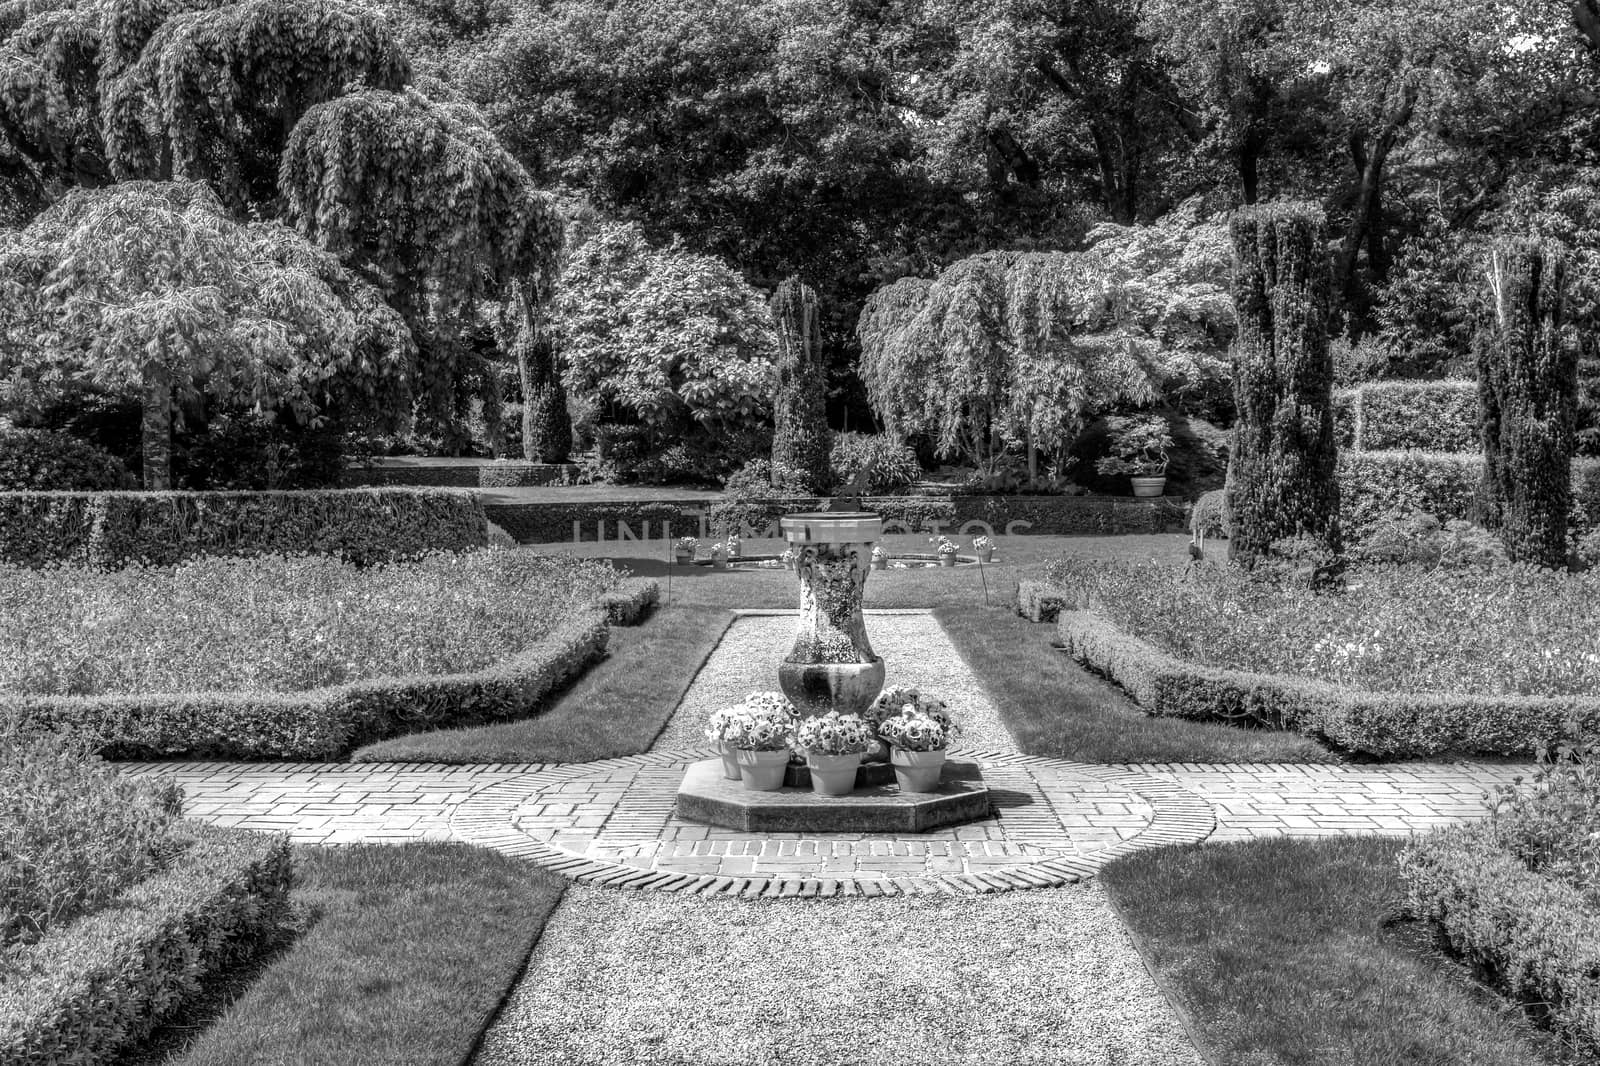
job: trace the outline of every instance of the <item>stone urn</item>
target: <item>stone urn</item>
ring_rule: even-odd
[[[784,516],[779,523],[794,553],[801,597],[800,621],[793,648],[779,667],[779,686],[804,718],[835,711],[860,714],[878,697],[885,680],[884,662],[872,649],[865,630],[862,608],[863,587],[870,569],[872,548],[881,536],[881,516],[867,512],[826,512]]]

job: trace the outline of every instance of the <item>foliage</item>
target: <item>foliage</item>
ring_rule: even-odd
[[[1445,522],[1426,512],[1414,512],[1405,515],[1393,514],[1384,516],[1369,528],[1361,542],[1351,553],[1352,559],[1359,562],[1414,565],[1435,569],[1478,568],[1497,569],[1506,566],[1509,562],[1502,542],[1490,532],[1464,519],[1451,519]]]
[[[222,412],[191,432],[177,434],[173,461],[174,479],[181,488],[197,490],[287,490],[338,487],[347,464],[341,436],[330,427],[303,427],[285,418],[269,418],[251,413],[239,414]]]
[[[147,488],[168,487],[173,397],[183,401],[200,393],[256,409],[281,405],[309,420],[343,388],[375,393],[407,371],[411,342],[397,323],[374,312],[376,302],[349,299],[360,285],[335,262],[276,223],[237,224],[225,216],[214,194],[202,184],[128,182],[95,191],[74,190],[23,230],[0,235],[0,374],[28,376],[40,381],[74,380],[142,395],[145,409],[143,477]]]
[[[1600,744],[1573,726],[1560,744],[1537,752],[1537,767],[1531,778],[1495,787],[1492,816],[1497,842],[1536,873],[1568,882],[1583,894],[1589,907],[1600,912],[1600,840],[1594,829],[1600,822]]]
[[[1159,477],[1166,472],[1169,449],[1173,446],[1173,439],[1165,418],[1158,415],[1114,416],[1108,420],[1111,453],[1097,462],[1096,470],[1103,475],[1128,475],[1136,477]]]
[[[1600,575],[1541,571],[1525,568],[1433,570],[1410,566],[1360,568],[1349,575],[1344,593],[1322,595],[1304,587],[1252,580],[1231,568],[1201,567],[1188,574],[1166,564],[1120,565],[1066,561],[1051,566],[1050,578],[1120,628],[1181,658],[1219,667],[1318,679],[1370,691],[1514,695],[1591,695],[1600,683],[1600,655],[1574,644],[1570,634],[1591,632],[1600,615],[1595,594]]]
[[[776,329],[778,389],[774,410],[773,466],[793,470],[799,475],[794,486],[803,495],[822,495],[831,490],[830,435],[826,417],[826,378],[819,356],[818,316],[816,292],[793,276],[778,285],[770,304]]]
[[[134,566],[115,572],[6,570],[0,626],[0,693],[12,695],[77,695],[197,692],[297,692],[370,678],[467,672],[506,658],[541,639],[563,617],[590,603],[616,583],[616,573],[606,564],[494,550],[459,554],[436,554],[408,563],[363,568],[323,557],[195,560],[169,568]]]
[[[413,558],[430,551],[463,551],[485,546],[488,531],[482,505],[473,494],[441,490],[383,489],[326,491],[118,493],[12,493],[0,495],[0,564],[43,568],[57,563],[111,569],[133,562],[164,566],[197,556],[323,553],[361,565],[389,560]]]
[[[794,747],[805,754],[836,756],[865,753],[871,749],[874,739],[873,729],[861,716],[831,711],[824,714],[801,719],[795,732]]]
[[[1488,281],[1493,314],[1485,323],[1476,346],[1484,463],[1479,503],[1482,522],[1502,535],[1510,559],[1553,567],[1565,566],[1571,489],[1569,471],[1574,449],[1574,420],[1577,378],[1577,333],[1565,317],[1566,255],[1560,247],[1529,240],[1504,240],[1491,251]]]
[[[1364,384],[1335,393],[1335,417],[1342,446],[1362,450],[1414,449],[1432,452],[1478,452],[1480,445],[1477,386],[1472,380],[1443,380],[1439,381],[1385,381]]]
[[[23,955],[0,997],[0,1060],[13,1063],[81,1063],[105,1066],[122,1060],[160,1024],[175,1020],[183,1008],[199,997],[204,983],[231,965],[242,964],[286,931],[292,867],[286,837],[198,825],[187,831],[193,842],[171,867],[132,886],[119,896],[115,906],[54,929]]]
[[[887,435],[845,432],[833,434],[830,457],[832,476],[836,484],[847,484],[865,476],[868,493],[882,495],[902,490],[922,477],[922,469],[913,449]]]
[[[0,431],[0,491],[94,491],[129,487],[132,479],[121,463],[106,451],[69,434],[47,430],[12,429]]]
[[[1231,519],[1226,510],[1226,490],[1218,489],[1204,493],[1198,498],[1193,506],[1190,525],[1192,534],[1197,537],[1204,536],[1230,536]]]
[[[0,722],[0,802],[8,815],[0,825],[0,972],[6,968],[6,949],[36,942],[51,929],[106,905],[123,889],[165,866],[182,848],[173,833],[182,795],[176,787],[122,777],[91,754],[83,741],[54,733],[24,733],[10,720]]]
[[[712,530],[720,536],[729,536],[744,533],[754,536],[764,535],[770,523],[773,500],[807,494],[801,491],[806,477],[793,468],[777,467],[766,459],[752,459],[728,478],[725,484],[723,496],[708,507],[707,514]]]
[[[1234,288],[1238,332],[1234,384],[1239,420],[1235,427],[1226,481],[1227,505],[1232,518],[1228,555],[1248,565],[1266,558],[1274,541],[1297,536],[1319,537],[1334,554],[1340,546],[1338,482],[1334,478],[1336,450],[1331,402],[1332,364],[1327,345],[1328,279],[1324,245],[1325,220],[1321,208],[1310,204],[1283,204],[1241,209],[1233,218]]]
[[[920,752],[945,750],[951,741],[952,731],[933,717],[919,713],[902,713],[886,719],[878,725],[878,735],[894,749]]]
[[[772,318],[754,290],[720,261],[679,248],[651,249],[637,226],[606,224],[572,254],[556,298],[551,325],[566,361],[565,380],[571,395],[600,409],[597,424],[613,423],[636,431],[643,454],[654,454],[676,443],[728,453],[728,435],[764,423],[777,385]]]
[[[753,693],[725,721],[721,736],[722,742],[731,748],[758,751],[782,751],[788,749],[794,737],[796,717],[792,708],[779,693]]]

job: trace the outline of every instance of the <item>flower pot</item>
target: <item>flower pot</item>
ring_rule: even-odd
[[[849,794],[855,789],[856,774],[862,759],[861,754],[837,755],[808,754],[806,760],[811,773],[812,789],[818,794],[830,796],[841,796]]]
[[[688,564],[692,561],[693,557],[692,553],[687,552],[677,551],[674,555],[675,562],[680,565]]]
[[[1164,475],[1159,477],[1131,477],[1134,497],[1160,497],[1163,493],[1166,480]]]
[[[945,750],[927,751],[911,751],[898,748],[891,748],[891,761],[895,771],[897,782],[902,792],[915,793],[931,792],[938,789],[946,754]]]
[[[743,785],[746,789],[758,791],[776,791],[782,788],[785,770],[789,761],[789,753],[787,749],[775,751],[761,751],[745,749],[735,749],[735,755]]]
[[[978,550],[978,557],[980,561],[987,564],[992,560],[994,549],[992,546],[984,548]]]
[[[719,750],[723,765],[724,777],[730,780],[740,780],[741,772],[736,753],[738,751],[725,743],[720,743]]]
[[[951,553],[940,553],[938,562],[941,567],[952,567],[956,565],[957,560],[955,554]]]

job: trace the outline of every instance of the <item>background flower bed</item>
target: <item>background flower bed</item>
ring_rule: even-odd
[[[1068,559],[1048,566],[1045,579],[1123,630],[1183,659],[1210,666],[1315,679],[1378,692],[1424,692],[1444,694],[1582,696],[1600,694],[1600,647],[1590,635],[1600,629],[1600,574],[1549,573],[1517,568],[1488,572],[1432,572],[1410,567],[1374,568],[1355,572],[1343,594],[1317,595],[1307,589],[1250,580],[1223,568],[1199,567],[1187,573],[1168,566]]]
[[[491,664],[536,643],[561,621],[616,587],[619,574],[605,563],[517,551],[484,551],[460,554],[436,554],[417,561],[361,568],[326,557],[203,559],[165,568],[132,567],[118,571],[0,569],[0,695],[83,695],[200,692],[295,692],[379,677],[461,673]]]

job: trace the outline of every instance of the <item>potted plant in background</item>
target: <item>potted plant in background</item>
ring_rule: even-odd
[[[789,762],[791,741],[794,735],[794,718],[787,710],[773,705],[771,701],[754,703],[747,701],[741,709],[744,713],[730,720],[724,732],[724,742],[733,749],[743,785],[747,789],[761,791],[776,791],[782,787],[786,768]]]
[[[862,716],[831,711],[825,714],[805,719],[800,723],[796,736],[796,746],[805,756],[810,771],[813,791],[821,795],[840,796],[849,794],[855,788],[856,774],[863,757],[874,741],[873,729]]]
[[[674,547],[674,553],[676,561],[681,564],[693,561],[698,547],[698,539],[692,536],[683,536],[676,541]]]
[[[725,545],[721,542],[714,542],[710,549],[710,557],[714,569],[723,569],[727,568],[728,557]]]
[[[722,760],[725,779],[740,780],[741,773],[735,750],[727,741],[729,734],[744,730],[743,719],[748,712],[742,704],[716,710],[709,718],[704,733],[708,740],[717,746]]]
[[[741,547],[740,540],[736,532],[730,529],[725,539],[725,553],[727,558],[730,562],[740,557]]]
[[[889,760],[894,767],[898,784],[903,792],[929,792],[938,788],[949,742],[960,733],[944,702],[913,687],[896,686],[883,692],[868,713],[876,723],[876,733],[889,747]]]
[[[943,567],[953,567],[957,561],[957,546],[946,537],[940,535],[937,539],[936,549],[939,565]]]
[[[981,534],[973,538],[973,547],[980,561],[987,564],[992,560],[994,549],[993,541],[987,536]]]
[[[870,565],[872,570],[882,570],[886,569],[888,559],[888,555],[883,546],[879,544],[873,547],[871,555]]]
[[[1096,471],[1107,476],[1126,475],[1130,477],[1134,495],[1138,497],[1154,497],[1162,495],[1165,485],[1169,451],[1174,443],[1166,419],[1159,415],[1145,414],[1128,416],[1115,416],[1107,420],[1111,452],[1096,462]]]

